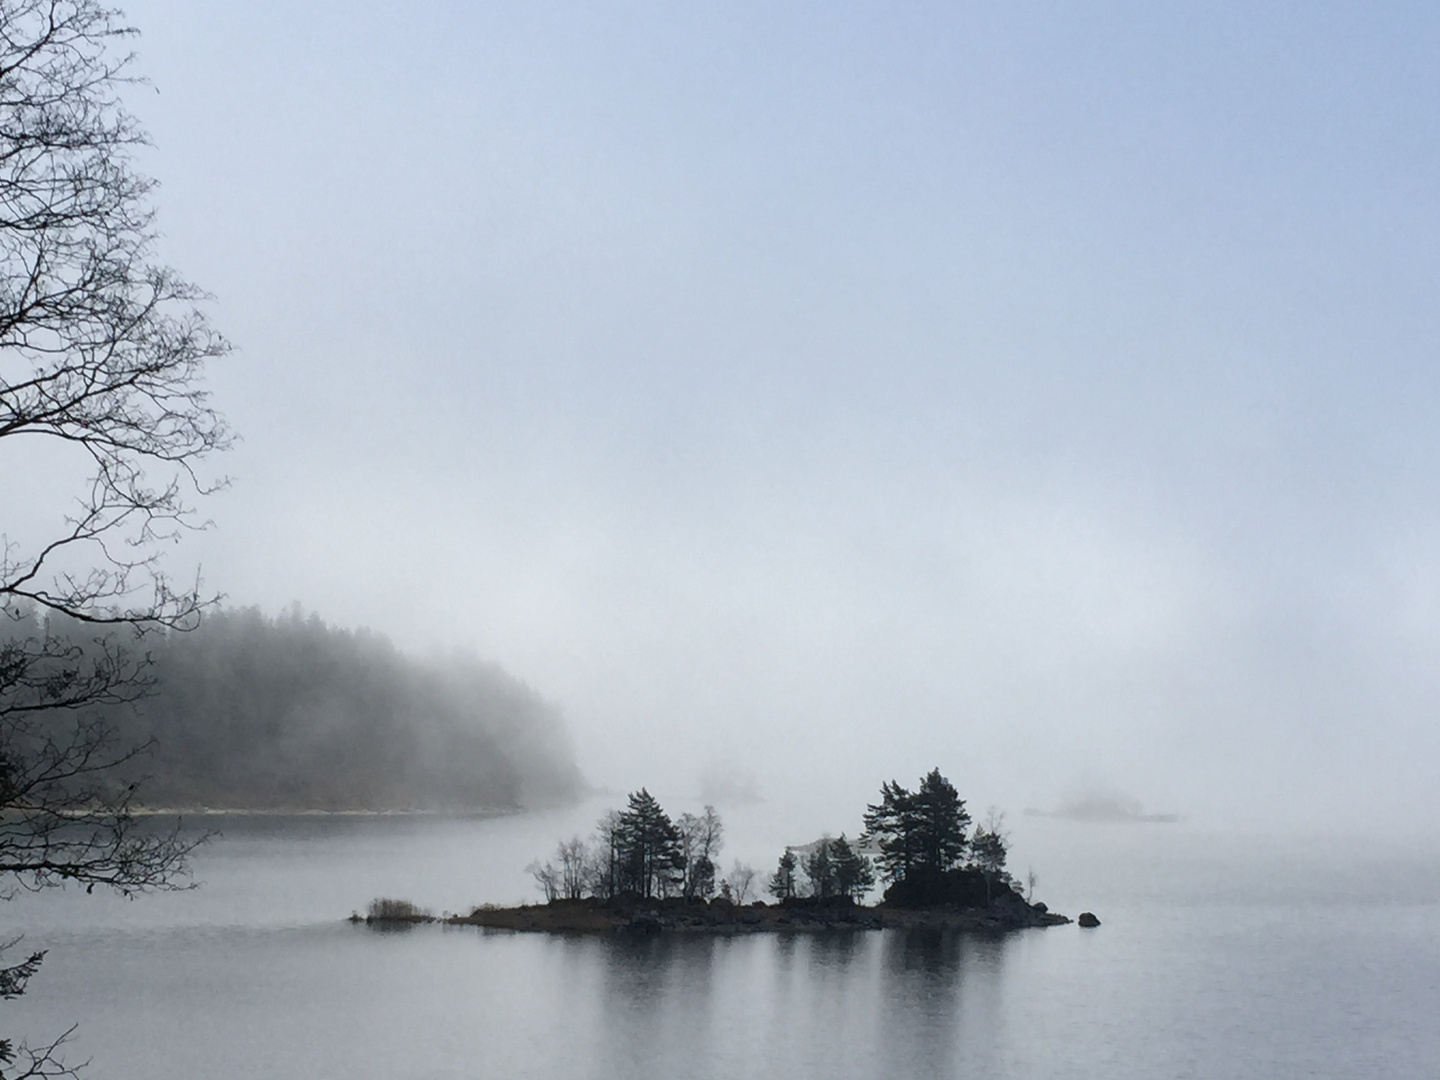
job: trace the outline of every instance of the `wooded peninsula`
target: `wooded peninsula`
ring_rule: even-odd
[[[70,692],[78,685],[85,713],[52,706],[31,722],[34,740],[91,747],[92,757],[114,761],[104,780],[118,792],[134,791],[131,808],[170,811],[308,812],[419,811],[454,813],[531,808],[574,801],[585,787],[558,711],[535,691],[494,665],[461,653],[418,659],[404,653],[378,632],[337,628],[295,606],[274,618],[252,608],[210,611],[188,632],[153,627],[143,635],[105,635],[77,619],[14,603],[0,612],[0,656],[53,653],[54,659],[34,666],[30,681]]]

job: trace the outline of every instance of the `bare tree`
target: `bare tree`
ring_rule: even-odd
[[[738,905],[744,905],[753,891],[757,871],[751,866],[736,859],[733,864],[729,873],[722,883],[722,887],[732,901]]]
[[[706,804],[703,815],[681,814],[675,823],[680,837],[680,850],[684,865],[684,877],[682,883],[682,895],[687,899],[698,898],[707,899],[715,890],[717,869],[715,861],[723,844],[723,824],[714,806]]]
[[[587,886],[587,870],[589,855],[585,841],[577,835],[568,840],[562,841],[557,845],[556,856],[558,862],[560,894],[564,899],[577,900],[582,898]]]
[[[181,886],[188,844],[177,833],[137,828],[129,810],[134,787],[113,780],[136,750],[119,745],[93,708],[131,701],[148,690],[143,634],[194,625],[206,602],[197,585],[175,586],[161,562],[162,549],[197,522],[188,499],[219,487],[198,471],[206,454],[227,447],[231,436],[201,386],[204,364],[229,348],[196,307],[204,295],[154,258],[153,181],[134,170],[132,154],[147,138],[119,98],[131,78],[126,44],[136,32],[95,0],[0,0],[0,448],[29,444],[54,451],[45,461],[60,476],[81,465],[88,476],[38,539],[16,540],[12,523],[0,522],[0,875],[15,889],[71,883],[130,891]],[[24,1076],[63,1075],[54,1044],[30,1051],[0,1042],[0,1060]],[[2,971],[17,994],[40,960],[33,956]],[[16,505],[0,492],[0,507]]]
[[[619,812],[611,809],[605,813],[597,823],[595,836],[591,846],[586,875],[589,892],[595,897],[608,900],[618,895],[621,889],[621,859],[623,844],[623,833]]]
[[[552,902],[559,898],[561,894],[561,871],[551,862],[541,863],[537,859],[526,866],[526,871],[531,874],[547,903]]]
[[[538,860],[532,862],[526,869],[532,876],[548,903],[560,899],[576,900],[582,898],[591,883],[591,855],[585,841],[579,835],[557,843],[554,859],[541,864]]]

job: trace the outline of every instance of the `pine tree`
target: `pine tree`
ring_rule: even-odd
[[[628,808],[618,816],[618,842],[622,889],[639,893],[642,897],[663,896],[680,881],[684,865],[679,833],[672,821],[645,788],[628,796]]]
[[[967,831],[971,819],[957,790],[936,768],[923,778],[918,789],[914,793],[893,781],[882,785],[880,803],[868,806],[864,817],[867,835],[878,841],[885,875],[892,883],[907,880],[918,883],[923,892],[935,889],[942,875],[960,862],[967,848]]]
[[[912,811],[917,837],[918,862],[924,873],[938,875],[959,863],[967,847],[967,830],[971,819],[954,786],[936,768],[932,770],[922,781],[913,798]]]
[[[875,883],[875,875],[870,859],[856,851],[842,833],[839,838],[830,843],[830,856],[832,860],[836,894],[850,897],[859,902]]]
[[[864,818],[867,835],[877,841],[880,851],[880,861],[887,879],[893,882],[906,878],[915,860],[917,835],[914,825],[913,794],[895,781],[882,783],[880,803],[868,805]]]
[[[804,861],[804,870],[809,883],[810,896],[825,900],[836,895],[835,867],[831,854],[831,842],[829,838],[821,839]]]
[[[796,895],[796,874],[798,859],[792,850],[787,848],[779,860],[776,872],[772,876],[768,885],[768,891],[776,898],[782,901]]]

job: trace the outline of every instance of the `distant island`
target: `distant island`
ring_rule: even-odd
[[[481,905],[464,915],[445,916],[446,923],[510,930],[571,933],[668,932],[718,934],[927,926],[997,932],[1071,922],[1022,892],[1006,868],[1008,848],[1001,815],[994,813],[975,827],[955,787],[935,768],[911,791],[893,781],[882,785],[880,801],[866,807],[863,835],[852,843],[842,834],[784,850],[765,886],[774,903],[750,898],[757,889],[756,870],[737,861],[723,877],[717,865],[725,831],[714,806],[672,820],[645,788],[629,795],[627,809],[603,815],[590,841],[578,836],[559,842],[552,858],[529,866],[545,902],[508,907]],[[381,927],[437,920],[402,900],[380,899],[351,920]],[[882,900],[873,906],[863,902],[879,881],[885,885]],[[1082,925],[1098,925],[1098,920],[1086,912]]]
[[[1026,807],[1024,814],[1031,817],[1048,817],[1083,822],[1093,822],[1170,824],[1180,821],[1179,815],[1172,813],[1156,813],[1146,812],[1138,801],[1114,795],[1092,795],[1069,800],[1052,811]]]
[[[557,710],[524,684],[493,665],[459,653],[421,661],[406,655],[380,633],[334,627],[296,606],[275,618],[251,608],[209,612],[193,631],[148,633],[129,646],[143,692],[94,710],[108,744],[122,754],[137,746],[146,749],[112,774],[117,785],[137,784],[134,809],[261,812],[467,812],[530,808],[573,801],[584,787]],[[94,664],[114,663],[114,647],[83,625],[53,625],[65,620],[30,612],[12,620],[11,633],[60,635],[95,653]],[[75,720],[57,709],[44,722],[72,728]]]

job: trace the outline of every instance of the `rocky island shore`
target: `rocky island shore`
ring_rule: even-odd
[[[383,929],[432,922],[514,931],[566,934],[665,933],[735,935],[744,934],[931,927],[993,933],[1072,923],[1069,917],[1049,911],[1043,903],[1031,904],[1008,888],[985,907],[965,907],[954,905],[907,908],[884,903],[868,906],[845,899],[792,898],[776,903],[756,902],[740,906],[721,897],[710,900],[671,898],[658,900],[630,897],[607,900],[588,898],[506,907],[487,905],[474,908],[469,914],[437,917],[400,901],[376,902],[365,917],[355,913],[350,920]]]
[[[842,899],[816,903],[810,898],[793,898],[780,902],[737,905],[725,899],[603,900],[589,898],[510,907],[481,906],[466,915],[448,916],[446,923],[498,929],[560,933],[642,933],[733,934],[835,930],[863,930],[931,926],[982,932],[998,932],[1071,923],[1069,917],[1048,911],[1044,904],[1029,904],[1012,891],[986,907],[944,907],[904,908],[883,904],[868,906]]]

